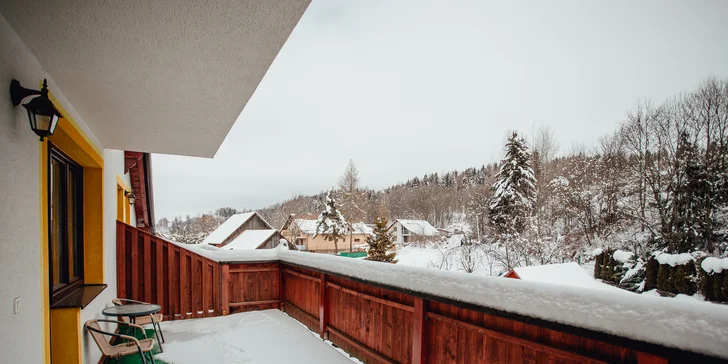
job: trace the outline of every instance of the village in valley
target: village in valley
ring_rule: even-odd
[[[598,145],[563,151],[549,126],[538,127],[523,135],[513,130],[504,143],[502,160],[462,171],[426,174],[378,191],[360,185],[360,173],[351,159],[335,187],[311,196],[302,195],[253,212],[227,207],[192,217],[159,220],[156,232],[168,240],[226,250],[272,249],[283,243],[292,250],[458,272],[588,288],[604,288],[668,298],[685,297],[700,301],[728,302],[728,173],[728,134],[725,127],[728,104],[728,81],[708,78],[690,93],[676,96],[657,105],[638,103],[614,133],[601,138]],[[685,110],[692,110],[694,117],[685,117]]]

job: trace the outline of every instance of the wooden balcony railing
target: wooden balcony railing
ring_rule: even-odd
[[[684,350],[634,340],[609,334],[521,316],[377,283],[281,260],[251,262],[223,263],[206,258],[179,246],[119,222],[117,226],[117,246],[118,296],[160,303],[166,320],[214,316],[245,311],[278,308],[352,355],[367,363],[572,363],[663,363],[674,362],[721,362],[719,358],[710,357]]]

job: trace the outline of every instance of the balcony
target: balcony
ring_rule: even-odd
[[[176,345],[173,338],[159,357],[187,358],[193,341],[202,346],[226,345],[238,327],[261,333],[256,340],[267,338],[276,344],[270,355],[295,355],[295,362],[308,359],[296,354],[297,347],[276,329],[299,323],[314,332],[303,346],[309,349],[333,354],[332,349],[314,335],[327,340],[350,355],[366,363],[568,362],[598,363],[609,362],[648,363],[725,361],[728,357],[724,339],[728,336],[728,307],[710,304],[684,305],[671,300],[633,295],[567,287],[537,285],[522,281],[480,277],[459,273],[394,265],[277,249],[240,252],[212,250],[200,245],[186,246],[166,241],[119,222],[117,228],[118,296],[159,303],[165,316],[164,329],[185,345]],[[247,342],[231,338],[244,359]],[[231,328],[225,321],[242,323]],[[198,320],[175,322],[193,318]]]

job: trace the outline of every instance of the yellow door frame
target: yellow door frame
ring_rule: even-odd
[[[53,136],[47,139],[83,167],[83,210],[84,280],[86,284],[104,283],[103,246],[103,173],[104,163],[103,154],[99,148],[92,143],[90,139],[73,119],[68,111],[49,92],[49,97],[64,118],[60,120]],[[48,143],[42,142],[39,146],[39,164],[41,252],[42,281],[41,288],[44,345],[43,349],[44,363],[50,363],[53,359],[53,364],[78,363],[82,361],[82,341],[80,317],[80,308],[50,310],[49,261],[48,230],[49,224],[48,201]],[[51,336],[51,326],[64,334]]]

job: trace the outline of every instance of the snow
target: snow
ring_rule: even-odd
[[[633,253],[627,251],[617,250],[613,253],[613,258],[618,261],[622,263],[626,263],[627,262],[632,258],[633,254]]]
[[[599,248],[597,248],[593,250],[592,255],[592,256],[596,256],[603,253],[603,249]]]
[[[434,236],[439,235],[439,231],[431,225],[426,221],[422,220],[413,220],[399,219],[395,221],[397,221],[412,233],[419,235],[426,236]]]
[[[227,249],[240,250],[246,249],[250,250],[255,249],[262,244],[274,234],[278,231],[274,229],[269,229],[265,230],[246,230],[232,241],[224,246],[223,249]]]
[[[156,358],[171,364],[219,363],[224,364],[251,363],[333,363],[350,364],[354,361],[341,351],[336,349],[312,334],[310,330],[279,310],[267,310],[234,314],[227,316],[166,322],[161,323],[165,336],[164,353],[157,354]]]
[[[276,249],[254,250],[216,250],[201,249],[196,245],[176,244],[182,247],[194,251],[211,259],[226,262],[261,261],[281,261],[309,267],[366,281],[374,282],[415,292],[432,295],[512,313],[630,338],[637,340],[728,358],[728,306],[692,300],[678,300],[640,295],[617,289],[607,292],[603,289],[561,284],[545,284],[541,282],[502,278],[442,270],[345,258],[330,255],[291,251],[281,244]]]
[[[644,295],[656,297],[681,301],[685,300],[695,302],[705,302],[704,297],[700,294],[689,295],[683,294],[678,294],[673,297],[664,297],[657,292],[657,289],[654,289],[640,293]]]
[[[521,267],[517,267],[513,269],[520,278],[525,281],[537,282],[587,288],[624,291],[620,289],[598,281],[592,277],[578,264],[574,262],[535,266]]]
[[[720,273],[724,270],[728,270],[728,258],[723,258],[721,259],[712,257],[708,257],[702,261],[701,266],[704,271],[708,273]]]
[[[203,244],[186,244],[170,241],[171,243],[200,255],[211,260],[219,262],[257,262],[278,261],[277,250],[288,250],[287,244],[280,244],[274,249],[257,249],[251,250],[245,249],[241,250],[230,249],[226,247],[220,248],[211,245]]]
[[[238,228],[255,214],[253,211],[249,213],[242,213],[233,215],[229,218],[202,241],[202,244],[220,244],[234,232]]]
[[[685,264],[690,261],[694,260],[694,258],[691,254],[687,253],[676,254],[658,253],[655,257],[660,264],[668,264],[672,267]]]

